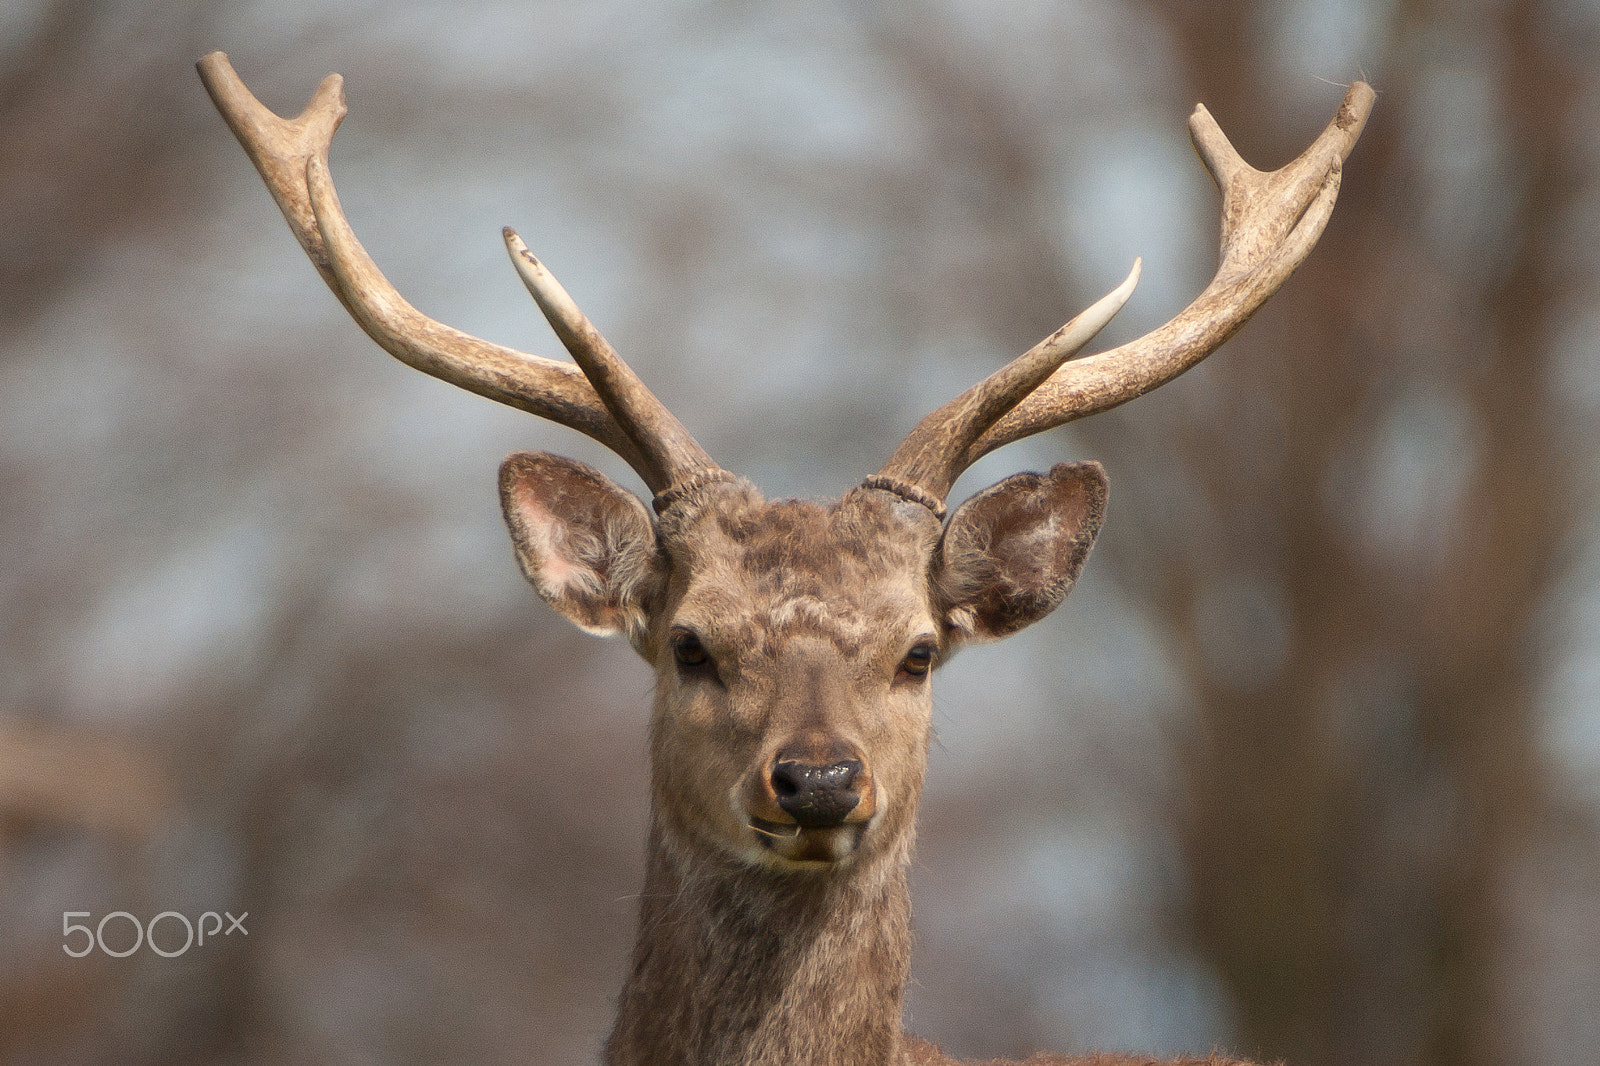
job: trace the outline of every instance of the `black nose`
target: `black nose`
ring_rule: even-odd
[[[853,786],[862,769],[861,761],[851,758],[820,765],[793,760],[780,760],[774,766],[771,773],[772,788],[779,806],[801,826],[807,828],[826,828],[841,825],[860,802],[860,796]]]

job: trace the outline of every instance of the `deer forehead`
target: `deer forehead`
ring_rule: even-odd
[[[668,620],[740,647],[757,657],[777,655],[798,636],[823,637],[852,659],[871,653],[883,644],[898,645],[910,636],[933,631],[927,574],[938,531],[898,515],[893,507],[861,493],[830,504],[799,500],[765,501],[748,494],[722,507],[708,509],[689,538],[678,569],[684,590]]]

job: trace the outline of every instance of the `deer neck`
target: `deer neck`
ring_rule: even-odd
[[[906,876],[911,840],[839,871],[814,875],[781,873],[681,853],[653,826],[638,940],[605,1058],[609,1066],[887,1066],[898,1061],[902,998],[910,947],[910,907]]]

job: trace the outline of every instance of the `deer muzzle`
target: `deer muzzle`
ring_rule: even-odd
[[[878,805],[869,761],[856,745],[842,739],[821,734],[811,734],[793,739],[778,748],[748,779],[742,797],[748,823],[766,849],[794,862],[840,862],[854,852]]]

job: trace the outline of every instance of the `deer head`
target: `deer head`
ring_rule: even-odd
[[[522,571],[547,602],[589,632],[626,635],[658,675],[652,746],[658,828],[692,852],[781,869],[818,870],[890,848],[907,837],[921,784],[930,709],[929,673],[962,642],[1006,635],[1045,615],[1063,599],[1086,557],[1104,512],[1105,478],[1097,464],[1063,464],[1047,475],[1018,474],[971,500],[945,524],[944,496],[976,437],[1096,333],[1130,295],[1136,276],[1031,352],[928,420],[888,466],[834,504],[766,500],[752,484],[718,467],[622,363],[513,232],[505,236],[518,272],[642,458],[635,468],[654,490],[654,518],[639,499],[583,463],[543,453],[513,455],[501,467],[502,504]]]
[[[1202,106],[1190,118],[1194,144],[1223,194],[1221,264],[1211,284],[1173,321],[1120,348],[1068,363],[1121,308],[1137,283],[1139,264],[1115,290],[1017,359],[922,420],[879,471],[833,503],[765,499],[752,483],[719,467],[626,365],[513,231],[504,231],[513,264],[576,366],[495,346],[424,317],[390,286],[351,232],[328,174],[327,150],[345,111],[339,76],[329,76],[297,119],[281,120],[253,98],[220,52],[198,64],[207,89],[263,177],[308,256],[359,324],[395,358],[446,381],[586,433],[626,459],[652,492],[650,505],[585,464],[546,453],[513,454],[500,469],[500,492],[519,565],[543,599],[586,631],[625,636],[654,669],[652,876],[681,889],[723,872],[751,899],[766,891],[789,891],[791,901],[820,884],[892,885],[909,854],[929,735],[931,672],[961,644],[1004,637],[1044,617],[1062,602],[1079,574],[1104,517],[1108,484],[1100,466],[1086,461],[1008,477],[946,514],[946,497],[959,474],[996,447],[1133,399],[1196,364],[1242,326],[1310,252],[1334,208],[1343,161],[1358,137],[1374,96],[1363,83],[1352,86],[1331,123],[1299,159],[1270,174],[1245,165]],[[683,1032],[640,1060],[711,1062],[714,1039],[685,1021]],[[650,944],[649,902],[620,1034],[627,1032],[630,1003],[666,951]],[[878,976],[897,1005],[904,953],[896,946]],[[728,1060],[761,1061],[745,1029]],[[841,984],[837,974],[817,973],[813,985]]]

